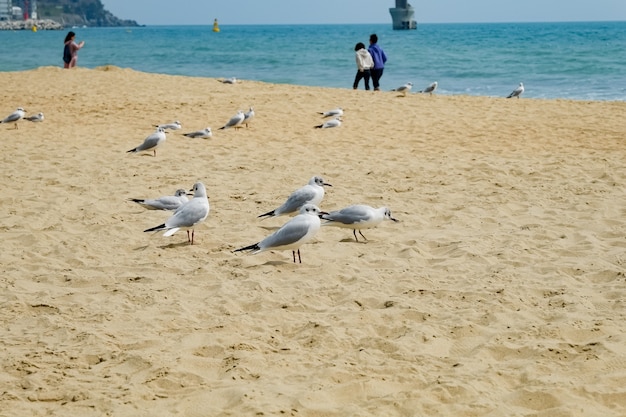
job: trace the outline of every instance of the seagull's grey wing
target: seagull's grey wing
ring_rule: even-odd
[[[165,210],[175,210],[179,208],[183,203],[180,197],[174,196],[165,196],[158,199],[150,200],[146,200],[143,204],[149,204],[156,209]]]
[[[192,199],[187,203],[179,207],[175,212],[165,223],[166,227],[170,228],[191,227],[204,219],[208,216],[209,206],[200,199]]]
[[[201,137],[205,135],[205,132],[203,131],[194,131],[196,132],[185,133],[184,136],[194,138]]]
[[[281,227],[278,231],[262,240],[259,244],[259,247],[264,250],[269,250],[291,245],[297,242],[305,236],[306,236],[309,231],[310,225],[306,218],[296,217]]]
[[[11,114],[4,119],[3,118],[2,123],[8,123],[16,121],[20,119],[21,117],[19,113],[17,112],[15,112]]]
[[[242,119],[242,118],[240,114],[236,114],[238,115],[233,116],[226,124],[227,127],[231,127],[236,125],[240,123]]]
[[[157,146],[161,138],[160,136],[156,134],[152,134],[145,139],[143,143],[136,148],[135,151],[140,152],[138,151],[148,150],[153,148]]]
[[[367,221],[371,219],[371,210],[368,210],[366,207],[358,205],[347,207],[338,211],[334,211],[327,214],[323,215],[323,219],[331,221],[348,225],[355,224]]]
[[[287,213],[295,211],[299,209],[302,205],[315,198],[316,194],[312,187],[306,186],[293,192],[283,204],[279,208],[275,210],[278,214],[283,213]]]

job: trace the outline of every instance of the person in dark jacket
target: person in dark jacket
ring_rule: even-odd
[[[375,91],[379,91],[380,89],[379,81],[383,74],[384,67],[387,60],[387,56],[383,50],[378,44],[378,38],[376,34],[371,34],[369,39],[370,45],[368,50],[371,55],[374,62],[374,66],[370,71],[374,89]]]

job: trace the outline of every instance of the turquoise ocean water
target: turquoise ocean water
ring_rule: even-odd
[[[448,95],[461,94],[489,96],[505,96],[523,81],[526,88],[525,97],[591,100],[626,100],[626,22],[569,23],[423,24],[413,31],[393,31],[390,24],[332,25],[222,25],[220,34],[212,32],[212,26],[158,26],[131,28],[76,28],[77,39],[86,41],[86,47],[79,52],[79,66],[91,68],[107,65],[132,68],[140,71],[203,77],[235,77],[243,79],[311,86],[350,88],[355,74],[354,45],[358,42],[368,43],[369,33],[376,33],[389,58],[381,84],[382,89],[392,89],[411,80],[416,91],[436,80],[439,84],[439,93]],[[45,66],[61,66],[64,31],[0,31],[0,71],[19,71]]]

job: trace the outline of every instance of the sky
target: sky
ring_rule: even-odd
[[[392,23],[388,9],[395,6],[395,0],[198,0],[152,0],[148,1],[126,0],[100,0],[105,8],[119,18],[134,20],[143,25],[199,25],[212,24],[215,17],[222,24],[347,24]],[[626,21],[626,0],[421,0],[411,0],[410,2],[416,10],[415,17],[418,23],[461,23],[516,22],[595,21]]]

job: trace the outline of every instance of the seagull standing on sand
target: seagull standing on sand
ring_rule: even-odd
[[[180,130],[182,127],[181,123],[178,121],[174,121],[174,122],[166,124],[156,125],[153,126],[159,128],[160,128],[164,130]]]
[[[43,122],[44,117],[42,112],[40,112],[36,114],[31,115],[33,116],[24,117],[24,120],[28,120],[30,122]]]
[[[324,112],[319,112],[324,118],[329,117],[338,117],[343,115],[344,113],[343,109],[340,107]]]
[[[240,127],[244,120],[245,119],[245,115],[243,111],[239,110],[224,126],[219,129],[225,129],[233,127],[231,128],[236,128]]]
[[[255,116],[255,113],[253,107],[250,107],[248,113],[247,111],[244,115],[244,119],[242,123],[246,125],[246,128],[248,128],[248,125],[252,120]]]
[[[212,137],[212,131],[210,127],[207,127],[207,128],[197,131],[183,134],[184,136],[192,138],[201,138],[206,139]]]
[[[325,183],[322,177],[318,176],[314,176],[309,180],[308,184],[294,191],[280,207],[258,216],[260,218],[278,216],[284,215],[296,212],[305,204],[312,204],[316,206],[319,206],[325,194],[324,186],[332,186],[331,184]]]
[[[166,135],[165,130],[159,127],[156,131],[144,139],[143,143],[131,150],[127,151],[129,153],[135,153],[147,151],[153,150],[155,158],[156,156],[156,149],[163,144],[166,140]]]
[[[342,122],[340,118],[339,117],[332,119],[328,120],[322,124],[318,125],[315,126],[315,128],[325,129],[326,128],[332,128],[341,126]]]
[[[181,206],[189,201],[187,192],[183,189],[177,189],[174,195],[164,196],[154,199],[140,199],[132,198],[128,200],[132,201],[137,203],[147,209],[152,210],[170,210],[172,211],[177,209]]]
[[[431,95],[434,93],[438,86],[438,83],[439,82],[435,81],[424,89],[424,90],[419,91],[419,93],[428,93]]]
[[[293,262],[296,263],[296,253],[297,251],[299,263],[302,263],[299,248],[304,244],[312,240],[321,227],[320,217],[326,212],[322,212],[316,205],[310,204],[305,204],[300,209],[300,213],[285,224],[274,233],[268,236],[259,242],[236,250],[233,252],[246,251],[251,251],[251,255],[270,250],[291,250],[293,255]]]
[[[362,237],[366,240],[368,239],[362,234],[361,229],[367,229],[374,228],[386,219],[391,221],[398,222],[398,220],[392,217],[391,212],[387,207],[374,208],[367,205],[352,205],[337,211],[328,212],[330,213],[321,216],[325,221],[322,226],[328,225],[352,229],[356,241],[358,242],[356,231],[358,230]]]
[[[197,182],[192,189],[194,195],[192,199],[178,208],[170,218],[164,223],[158,226],[144,230],[144,232],[153,232],[165,230],[164,236],[171,236],[181,229],[187,230],[188,241],[193,245],[195,232],[194,227],[205,220],[208,216],[210,208],[205,186],[202,182]],[[188,231],[191,230],[191,238]]]
[[[524,90],[524,86],[522,82],[520,82],[518,87],[510,93],[507,97],[508,98],[516,97],[518,98],[523,94]]]
[[[44,119],[44,114],[41,112],[38,113],[38,114],[27,117],[24,117],[24,120],[27,120],[33,122],[42,122]]]
[[[412,82],[409,82],[404,85],[400,87],[394,89],[391,91],[395,91],[403,93],[404,97],[412,88]]]
[[[18,127],[17,122],[24,117],[26,112],[22,107],[18,107],[15,111],[8,116],[2,120],[1,119],[0,123],[15,123],[15,125],[14,129],[18,129]]]

